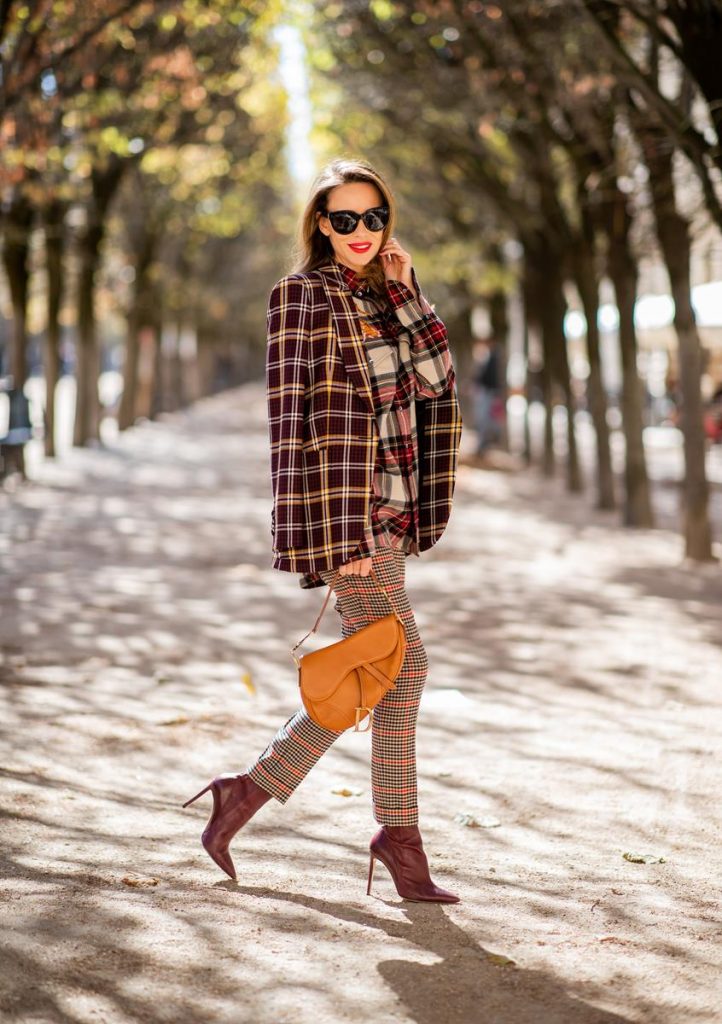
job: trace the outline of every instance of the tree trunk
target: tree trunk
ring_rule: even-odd
[[[682,397],[681,421],[684,443],[685,466],[683,507],[685,550],[687,557],[701,561],[713,560],[711,531],[708,512],[709,492],[705,463],[706,447],[701,391],[702,355],[691,298],[690,275],[690,246],[688,224],[677,210],[672,165],[673,151],[669,148],[666,140],[645,118],[634,117],[635,127],[647,164],[658,238],[669,276],[675,307],[674,323],[677,335],[681,393]]]
[[[542,401],[545,411],[543,441],[542,471],[545,476],[553,476],[555,468],[552,416],[553,410],[553,401],[550,372],[544,349],[542,322],[543,298],[542,283],[531,252],[531,245],[527,242],[525,246],[524,273],[523,282],[526,317],[527,369],[526,385],[527,391],[527,418],[525,426],[528,462],[532,461],[533,445],[530,434],[528,417],[534,381],[539,385]]]
[[[531,337],[534,325],[533,297],[530,293],[528,275],[524,272],[520,286],[520,300],[522,307],[523,341],[523,353],[525,373],[524,384],[524,393],[525,399],[523,425],[522,456],[527,466],[532,463],[532,445],[530,425],[530,410],[536,366],[533,363],[532,341]]]
[[[722,139],[722,81],[719,68],[719,55],[722,50],[722,6],[719,1],[691,3],[680,0],[667,0],[665,15],[674,23],[679,35],[682,60],[693,76],[708,104],[708,109],[718,140]],[[713,154],[718,168],[722,173],[722,148],[717,144]]]
[[[152,314],[154,289],[149,277],[149,271],[154,259],[159,237],[154,231],[147,230],[147,220],[137,241],[135,264],[135,276],[132,295],[132,307],[128,315],[125,354],[123,369],[123,387],[118,417],[118,430],[124,430],[133,425],[138,411],[138,398],[140,346],[140,333],[147,326]],[[144,403],[150,413],[150,401]]]
[[[459,385],[459,400],[462,418],[465,423],[473,423],[473,411],[469,385],[471,376],[472,360],[471,354],[472,350],[471,311],[468,306],[445,317],[445,323],[450,342],[453,347],[453,357]]]
[[[138,371],[138,379],[136,395],[136,404],[134,412],[134,419],[143,418],[149,419],[150,417],[154,387],[154,374],[156,358],[156,349],[158,342],[154,328],[146,322],[139,332],[138,340],[139,346]]]
[[[578,492],[583,489],[576,441],[575,418],[575,401],[573,393],[564,332],[564,320],[567,309],[563,288],[563,275],[561,269],[561,261],[558,255],[549,249],[543,258],[545,298],[541,305],[542,327],[545,365],[548,364],[550,376],[550,403],[553,407],[553,379],[557,380],[565,397],[567,413],[567,486],[570,491]]]
[[[545,410],[544,425],[544,442],[542,464],[542,471],[544,476],[551,477],[555,475],[555,463],[553,417],[554,402],[553,385],[553,380],[550,368],[545,358],[541,373],[544,406]]]
[[[213,337],[210,332],[198,328],[198,358],[200,386],[202,396],[207,397],[213,394],[215,374],[215,347]]]
[[[171,365],[170,360],[171,350],[176,334],[177,329],[176,322],[172,319],[167,319],[164,323],[162,332],[159,336],[158,350],[155,357],[159,363],[158,375],[156,379],[156,385],[159,395],[158,401],[159,409],[164,412],[173,412],[173,405],[171,399]]]
[[[58,200],[53,200],[43,209],[47,278],[47,321],[46,342],[44,350],[46,393],[44,451],[47,458],[55,457],[55,400],[60,368],[60,324],[59,320],[64,283],[63,261],[64,243],[64,221],[66,204]]]
[[[650,527],[654,526],[643,440],[643,391],[637,368],[637,346],[634,313],[636,299],[637,267],[631,252],[628,237],[630,218],[624,194],[617,191],[612,202],[606,205],[605,229],[608,241],[608,272],[614,287],[619,317],[619,339],[622,370],[622,416],[626,447],[625,460],[625,498],[623,518],[625,525],[637,527]]]
[[[73,443],[77,446],[85,445],[90,439],[99,437],[99,422],[100,418],[98,388],[99,365],[95,329],[94,302],[94,284],[98,255],[98,249],[102,235],[102,228],[98,225],[88,227],[79,240],[80,264],[78,283],[77,306],[76,383],[76,399]]]
[[[170,355],[170,366],[171,408],[175,410],[185,408],[185,396],[183,366],[181,354],[181,342],[183,326],[180,318],[176,323],[176,328],[173,346]]]
[[[582,303],[587,324],[586,343],[589,372],[587,395],[590,413],[595,431],[597,472],[597,507],[601,509],[614,509],[616,505],[611,457],[609,429],[607,419],[607,400],[602,376],[598,320],[599,298],[599,283],[594,263],[594,228],[582,197],[580,195],[580,204],[582,223],[582,234],[574,255],[574,267],[575,279]]]
[[[140,345],[139,340],[139,334],[141,327],[140,313],[136,301],[127,316],[125,348],[123,366],[123,379],[122,390],[118,413],[118,428],[121,432],[134,424],[137,398],[138,370]]]
[[[94,304],[96,275],[100,260],[100,249],[104,236],[108,209],[129,163],[116,157],[110,157],[106,168],[94,168],[92,172],[92,197],[87,206],[87,224],[79,240],[80,264],[78,287],[76,374],[76,403],[74,433],[74,445],[84,445],[90,440],[100,438],[100,406],[98,388],[100,364]]]
[[[14,196],[5,215],[3,254],[3,261],[8,281],[12,308],[11,352],[8,366],[13,378],[13,388],[23,390],[27,377],[27,309],[29,289],[29,243],[34,214],[34,210],[26,196],[18,191]]]
[[[12,376],[12,388],[22,394],[27,377],[27,309],[29,289],[29,243],[34,211],[28,199],[19,190],[13,197],[5,216],[4,229],[3,261],[8,281],[12,307],[11,351],[8,367]],[[6,447],[0,466],[0,478],[8,475],[15,469],[26,479],[24,448],[21,444]],[[11,402],[11,425],[13,407]]]
[[[153,372],[153,385],[149,415],[150,420],[157,420],[158,416],[164,411],[163,367],[163,338],[167,328],[164,323],[162,314],[158,314],[155,329],[154,363]]]
[[[489,298],[489,310],[492,333],[496,341],[498,354],[499,396],[503,411],[499,429],[497,445],[504,450],[508,451],[509,443],[506,415],[508,394],[507,389],[507,370],[509,327],[507,303],[507,293],[502,290],[495,290]]]

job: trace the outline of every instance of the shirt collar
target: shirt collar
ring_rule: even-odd
[[[353,269],[342,263],[339,261],[335,261],[347,285],[352,292],[361,288],[365,291],[367,286]]]

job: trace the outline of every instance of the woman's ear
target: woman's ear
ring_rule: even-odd
[[[322,215],[321,211],[316,211],[316,224],[319,229],[322,233],[328,237],[328,232],[324,231],[320,224],[321,219]]]

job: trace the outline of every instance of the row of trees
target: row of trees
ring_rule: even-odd
[[[284,159],[287,100],[280,81],[274,26],[293,19],[305,36],[312,69],[313,147],[320,161],[346,151],[366,156],[391,173],[415,253],[430,253],[428,269],[454,340],[470,339],[470,312],[483,299],[497,337],[507,336],[508,291],[519,287],[524,300],[528,366],[540,375],[547,410],[543,470],[554,472],[552,407],[560,397],[568,409],[566,475],[571,490],[582,489],[574,415],[578,390],[570,369],[564,327],[570,285],[576,289],[587,320],[587,398],[596,438],[596,501],[603,509],[617,506],[597,319],[602,279],[612,283],[619,315],[625,454],[623,520],[633,526],[654,524],[643,439],[643,392],[639,376],[634,313],[640,258],[654,256],[664,262],[675,302],[685,455],[684,528],[687,554],[700,560],[712,557],[700,389],[701,349],[690,297],[690,216],[722,227],[722,84],[714,63],[722,45],[722,0],[505,0],[504,4],[477,0],[318,0],[314,5],[270,0],[10,0],[0,6],[0,175],[2,260],[12,305],[11,371],[16,388],[26,381],[29,319],[43,327],[46,388],[46,453],[54,454],[54,400],[62,325],[75,327],[77,392],[75,444],[99,437],[99,331],[113,315],[125,325],[120,428],[179,400],[187,325],[200,343],[196,359],[206,367],[220,348],[233,354],[248,376],[262,367],[265,299],[295,230],[297,213]],[[137,386],[142,366],[154,365],[154,388]],[[519,270],[508,258],[512,249],[522,253]],[[469,352],[458,351],[462,376]]]
[[[643,391],[639,377],[634,312],[640,256],[658,255],[666,267],[676,311],[685,460],[684,529],[687,555],[709,560],[711,549],[700,376],[703,362],[690,291],[690,214],[693,207],[722,230],[722,82],[715,57],[722,51],[722,3],[715,0],[575,0],[561,4],[553,0],[423,0],[412,5],[386,0],[362,4],[349,0],[328,5],[309,32],[318,103],[331,103],[323,133],[330,153],[338,147],[333,110],[343,110],[343,140],[389,167],[405,184],[406,228],[420,250],[433,252],[433,275],[444,277],[455,300],[460,338],[469,337],[469,314],[481,291],[495,314],[495,334],[505,336],[504,305],[497,292],[509,282],[505,242],[514,238],[523,249],[521,284],[531,347],[538,338],[546,408],[545,472],[553,472],[552,403],[559,392],[567,407],[567,480],[572,491],[582,487],[575,433],[575,397],[563,327],[569,283],[575,286],[587,321],[588,402],[596,438],[596,487],[598,507],[614,508],[616,499],[597,321],[601,279],[612,282],[619,314],[619,341],[623,379],[621,406],[626,451],[622,505],[625,524],[650,527],[653,515],[643,440]],[[329,79],[337,84],[338,94],[329,99]]]
[[[43,329],[46,388],[45,451],[55,454],[55,397],[63,323],[74,326],[77,388],[74,441],[81,445],[99,437],[100,326],[113,314],[125,324],[121,428],[178,397],[179,384],[160,390],[161,380],[177,381],[187,323],[198,338],[201,355],[223,348],[239,349],[239,337],[254,339],[256,364],[263,356],[262,322],[265,284],[278,262],[277,242],[289,225],[267,219],[286,189],[282,152],[286,97],[275,75],[276,53],[268,33],[278,16],[278,3],[225,0],[24,0],[0,5],[0,174],[2,261],[12,306],[12,334],[8,368],[17,389],[26,383],[30,312]],[[152,393],[138,387],[141,346],[145,340],[144,361],[156,365]]]

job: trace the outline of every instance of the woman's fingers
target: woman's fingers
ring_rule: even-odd
[[[410,254],[400,246],[395,237],[391,239],[381,248],[380,253],[381,256],[387,256],[399,258],[403,262],[410,261]]]
[[[372,565],[372,557],[349,561],[340,567],[339,571],[342,575],[353,574],[366,576],[370,572]]]

